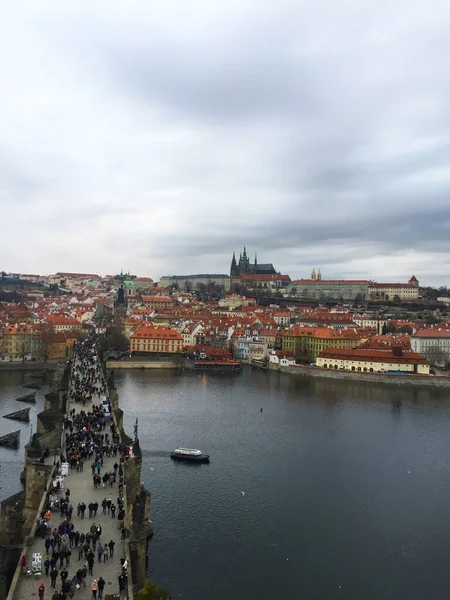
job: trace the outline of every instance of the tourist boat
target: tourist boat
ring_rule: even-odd
[[[171,452],[171,458],[177,460],[181,460],[197,462],[209,462],[209,455],[202,454],[201,450],[196,449],[192,449],[182,448],[177,447],[174,451]]]
[[[20,438],[20,430],[19,430],[0,436],[0,447],[15,448],[17,448],[19,444]]]
[[[232,372],[238,372],[242,370],[242,366],[239,362],[231,360],[223,361],[213,361],[202,360],[194,362],[194,369],[197,370],[213,371]]]

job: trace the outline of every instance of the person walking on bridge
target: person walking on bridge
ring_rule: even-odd
[[[45,591],[45,586],[43,582],[42,582],[39,587],[38,590],[38,594],[39,600],[43,600],[44,599]]]

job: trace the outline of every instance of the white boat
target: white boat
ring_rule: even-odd
[[[196,449],[182,448],[178,447],[173,451],[171,453],[171,458],[181,460],[188,460],[200,462],[209,462],[209,455],[203,454],[201,450]]]

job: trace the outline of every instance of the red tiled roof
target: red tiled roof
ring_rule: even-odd
[[[358,361],[356,360],[375,362],[392,362],[400,364],[427,364],[426,359],[418,353],[407,351],[403,351],[401,356],[396,356],[392,350],[388,350],[384,351],[364,349],[359,348],[353,349],[328,348],[320,352],[319,357],[340,360],[349,360]]]
[[[273,274],[255,274],[253,275],[241,275],[239,278],[243,280],[253,281],[257,280],[266,281],[274,281],[278,280],[287,281],[291,281],[289,275]]]
[[[144,325],[131,335],[130,338],[137,339],[150,339],[173,340],[178,340],[182,341],[182,337],[180,333],[174,330],[166,328],[155,328],[151,326]]]
[[[431,328],[427,329],[421,329],[417,331],[412,337],[428,338],[450,338],[450,330],[442,328]]]
[[[294,285],[296,283],[319,283],[317,284],[326,283],[332,283],[337,284],[335,283],[346,284],[356,284],[354,283],[363,284],[368,284],[371,282],[368,280],[341,280],[337,279],[335,280],[313,279],[299,279],[293,281]]]

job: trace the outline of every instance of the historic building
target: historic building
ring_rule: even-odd
[[[180,275],[162,276],[159,281],[158,286],[162,288],[167,288],[172,286],[176,286],[181,290],[196,290],[199,284],[207,285],[212,284],[223,286],[227,292],[230,288],[230,279],[229,275],[223,274],[196,274],[192,275]]]
[[[416,373],[425,375],[429,375],[429,366],[424,357],[415,352],[405,351],[400,347],[395,347],[388,349],[381,350],[342,348],[327,348],[321,351],[316,360],[316,366],[324,368],[342,370],[365,372],[389,372]]]
[[[142,355],[156,353],[170,353],[172,354],[181,352],[183,348],[183,337],[178,331],[168,328],[160,327],[156,328],[151,325],[145,324],[130,336],[130,353]]]
[[[239,262],[236,261],[235,253],[233,253],[230,270],[230,278],[238,278],[242,275],[276,275],[277,273],[273,265],[268,263],[266,264],[258,264],[256,253],[255,256],[254,263],[251,264],[246,252],[246,247],[244,247],[243,253],[240,253]]]
[[[413,301],[419,297],[419,282],[413,275],[407,283],[379,283],[368,280],[323,280],[319,269],[317,273],[314,268],[309,279],[302,279],[293,281],[289,288],[293,296],[306,300],[353,302],[354,301]]]
[[[413,275],[407,283],[382,283],[370,282],[369,287],[369,295],[371,300],[390,301],[394,300],[407,301],[413,301],[419,298],[419,282],[415,276]]]
[[[438,326],[426,329],[420,329],[411,336],[411,346],[412,350],[427,358],[430,363],[439,367],[446,367],[450,362],[450,330]]]
[[[334,300],[344,302],[352,302],[356,299],[363,300],[367,298],[369,291],[369,280],[323,280],[319,270],[317,275],[313,269],[310,279],[303,279],[293,281],[290,287],[291,293],[296,297],[306,300],[316,300],[321,301]]]

